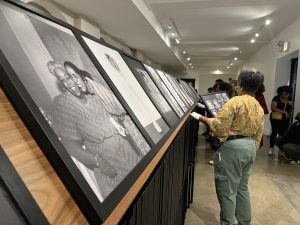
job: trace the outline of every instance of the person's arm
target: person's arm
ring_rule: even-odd
[[[71,156],[75,158],[87,167],[92,170],[96,168],[99,168],[103,174],[104,174],[110,177],[115,177],[117,173],[115,169],[103,158],[98,154],[93,154],[83,149],[83,148],[79,142],[80,141],[69,140],[65,138],[61,138],[61,141],[68,152]]]
[[[262,119],[261,124],[257,131],[257,132],[254,137],[253,136],[256,146],[257,151],[259,149],[261,140],[263,135],[264,129],[264,116],[262,116]]]
[[[286,115],[286,119],[288,117],[288,113],[285,111],[277,108],[277,102],[276,101],[272,101],[271,106],[272,113],[273,112],[278,112],[282,113]]]

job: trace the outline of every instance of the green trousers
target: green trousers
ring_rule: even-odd
[[[295,144],[291,143],[287,143],[287,144],[282,145],[280,149],[286,153],[286,155],[291,157],[292,159],[293,160],[298,161],[296,160],[300,160],[300,145]]]
[[[216,153],[214,161],[215,184],[217,196],[218,198],[221,210],[220,215],[220,219],[221,225],[233,225],[236,217],[240,225],[250,225],[251,221],[251,207],[248,189],[248,181],[250,174],[252,165],[255,159],[256,153],[256,148],[254,140],[250,138],[242,138],[240,139],[231,140],[222,144]]]

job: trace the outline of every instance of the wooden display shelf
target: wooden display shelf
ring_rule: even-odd
[[[87,220],[81,212],[76,203],[52,167],[16,112],[4,93],[0,87],[0,143],[12,163],[22,179],[48,220],[52,224],[70,224],[74,225],[81,224],[88,224]],[[189,116],[188,113],[183,119],[179,125],[137,180],[103,224],[108,225],[115,225],[120,221],[143,186],[146,182],[164,154]]]

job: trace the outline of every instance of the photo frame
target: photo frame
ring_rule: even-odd
[[[104,76],[98,66],[93,63],[87,49],[78,41],[77,36],[85,33],[67,24],[23,3],[12,1],[2,1],[0,5],[1,24],[0,28],[2,35],[0,43],[0,71],[1,75],[0,84],[6,95],[55,170],[87,219],[90,224],[98,224],[104,221],[124,196],[155,155],[160,145],[155,145],[126,103],[117,95],[118,91],[114,87]],[[143,151],[138,160],[130,158],[129,162],[135,162],[128,168],[119,168],[119,171],[127,171],[123,176],[112,185],[107,185],[106,189],[99,188],[102,193],[104,189],[107,193],[101,200],[97,191],[98,182],[94,169],[90,180],[90,169],[90,165],[82,163],[77,157],[69,152],[71,148],[66,145],[64,134],[69,134],[68,138],[73,139],[78,143],[78,136],[80,140],[79,149],[92,153],[91,159],[100,172],[107,171],[113,171],[112,175],[106,175],[111,183],[111,178],[116,172],[110,168],[112,160],[109,155],[99,157],[97,146],[98,142],[90,144],[95,142],[91,135],[102,129],[95,129],[86,137],[87,133],[81,129],[93,126],[96,121],[105,121],[103,133],[111,131],[118,140],[112,144],[106,143],[110,148],[114,144],[116,150],[121,146],[128,153],[127,149],[131,149],[130,155],[136,150]],[[106,120],[97,120],[92,122],[87,117],[87,122],[80,122],[83,117],[66,114],[63,107],[67,101],[71,108],[66,112],[79,112],[83,107],[76,108],[76,103],[68,97],[53,101],[58,96],[73,90],[75,94],[82,91],[82,83],[75,84],[76,74],[95,81],[86,83],[86,91],[94,90],[93,94],[89,93],[89,111],[80,115],[88,115],[92,118],[105,115]],[[54,128],[55,121],[60,121],[67,129],[73,120],[80,124],[81,132],[74,132],[74,127],[64,132],[56,127]],[[59,119],[52,113],[51,108],[54,104],[56,112],[63,112],[64,117]],[[62,65],[52,63],[41,63],[55,60]],[[94,116],[89,115],[94,110],[98,111]],[[101,101],[100,93],[107,97]],[[98,167],[98,163],[107,166],[103,168]],[[104,146],[101,138],[96,140]],[[102,104],[101,110],[96,106]],[[51,40],[60,44],[54,45]],[[168,134],[160,142],[164,142]],[[99,82],[104,88],[99,88]],[[119,160],[123,157],[114,157]],[[46,40],[44,36],[51,37]],[[65,100],[63,104],[58,103]],[[92,103],[97,100],[97,104]],[[126,164],[118,163],[122,166]]]
[[[159,76],[162,81],[166,86],[181,107],[184,112],[186,112],[188,109],[188,105],[186,105],[179,95],[177,91],[175,89],[171,83],[168,79],[166,75],[160,70],[156,69],[157,72]]]
[[[113,86],[118,96],[125,104],[127,110],[130,110],[155,145],[159,145],[163,139],[171,130],[167,123],[159,112],[135,77],[117,49],[107,44],[102,42],[88,34],[77,34],[77,37],[81,44],[83,45],[95,64],[106,78],[109,83]]]
[[[48,225],[50,224],[28,190],[12,164],[0,145],[0,224],[11,225],[21,225],[25,224],[36,225]]]
[[[201,95],[201,98],[206,106],[206,108],[208,111],[212,116],[216,116],[218,112],[222,109],[223,105],[229,100],[229,98],[226,92],[216,92],[214,93],[209,93]]]
[[[170,105],[176,113],[179,118],[180,118],[184,115],[184,111],[182,109],[179,104],[174,97],[167,87],[162,81],[157,72],[154,68],[149,66],[149,65],[144,64],[144,66],[148,72],[150,76],[161,92]]]
[[[168,123],[170,127],[174,126],[178,122],[178,118],[173,110],[162,94],[161,92],[153,81],[141,62],[133,57],[128,55],[129,54],[122,53],[122,56],[124,60],[133,73],[140,84],[148,95],[151,100],[163,117]]]

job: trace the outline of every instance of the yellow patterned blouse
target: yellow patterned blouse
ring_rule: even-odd
[[[221,142],[225,142],[228,137],[229,130],[238,135],[248,136],[253,138],[256,144],[257,150],[259,147],[261,138],[263,134],[264,128],[264,112],[262,108],[255,98],[249,95],[244,95],[231,98],[223,107],[219,112],[215,118],[208,118],[208,125],[210,129],[221,141]]]

